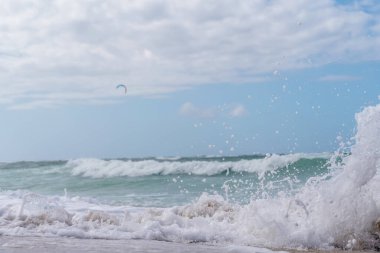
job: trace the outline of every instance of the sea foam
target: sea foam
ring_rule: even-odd
[[[133,239],[161,240],[175,242],[196,242],[229,243],[250,246],[260,246],[282,248],[325,248],[338,247],[346,249],[378,248],[380,207],[379,185],[380,143],[380,105],[366,108],[356,115],[357,129],[353,145],[350,149],[350,154],[334,160],[340,162],[331,167],[331,172],[327,175],[311,177],[295,194],[280,193],[275,196],[252,198],[248,204],[231,203],[221,195],[203,193],[197,201],[185,205],[166,208],[121,206],[104,205],[84,198],[67,196],[57,197],[45,196],[23,191],[5,191],[0,193],[0,235],[31,235],[68,236],[82,238]],[[301,155],[289,155],[285,156],[273,156],[260,160],[241,161],[228,163],[180,162],[175,161],[170,163],[151,161],[152,166],[147,166],[147,161],[138,162],[93,160],[72,160],[66,165],[73,174],[88,177],[140,176],[155,174],[188,173],[207,175],[227,170],[262,172],[275,169],[301,159]]]
[[[261,159],[257,159],[219,162],[220,161],[187,161],[183,162],[175,161],[165,161],[149,160],[135,161],[88,159],[81,159],[71,160],[67,162],[66,167],[70,169],[72,174],[87,177],[97,178],[127,176],[132,177],[154,175],[187,174],[202,175],[207,175],[207,176],[219,174],[227,171],[252,173],[255,172],[261,175],[268,171],[273,171],[279,168],[285,167],[302,159],[325,158],[329,156],[326,154],[308,154],[296,153],[298,154],[278,155],[276,154],[268,155]]]

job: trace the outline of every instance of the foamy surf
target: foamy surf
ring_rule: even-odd
[[[269,154],[259,159],[242,159],[238,161],[177,161],[177,159],[173,161],[147,160],[136,161],[130,160],[112,160],[90,159],[78,159],[68,161],[66,165],[71,171],[72,175],[79,175],[85,177],[99,178],[108,177],[115,177],[124,176],[133,177],[155,175],[167,175],[184,174],[205,175],[207,176],[216,175],[227,171],[236,172],[259,173],[261,175],[267,171],[271,171],[288,166],[302,159],[329,158],[329,154],[300,154],[279,155],[275,154]]]
[[[10,189],[0,193],[0,231],[1,235],[20,236],[52,236],[94,239],[134,239],[155,240],[179,243],[215,243],[219,245],[232,245],[257,246],[275,248],[299,248],[330,249],[334,247],[345,249],[379,249],[379,229],[380,205],[379,187],[380,143],[380,105],[366,108],[356,115],[357,131],[349,155],[331,158],[332,167],[328,165],[328,158],[309,158],[299,154],[279,156],[274,155],[257,159],[220,162],[188,161],[154,161],[94,160],[82,159],[46,166],[44,170],[46,178],[65,178],[69,186],[73,181],[72,188],[79,187],[81,193],[73,195],[68,187],[68,193],[64,195],[35,193],[31,189],[21,190]],[[159,207],[154,204],[147,206],[131,205],[120,202],[111,204],[101,200],[101,193],[116,194],[115,185],[132,179],[128,184],[137,183],[136,189],[146,189],[150,188],[170,190],[170,188],[158,188],[163,183],[153,184],[164,177],[167,186],[171,183],[177,186],[177,192],[189,179],[186,191],[180,192],[180,198],[187,195],[192,184],[199,190],[202,183],[212,189],[183,204],[175,204]],[[98,190],[91,188],[81,188],[78,184],[84,182],[97,183]],[[249,194],[249,199],[247,204],[236,199]],[[314,165],[318,173],[312,173],[304,168]],[[40,176],[41,166],[36,166],[31,169]],[[1,171],[5,176],[13,174],[12,170]],[[85,195],[84,189],[90,191],[90,197]],[[217,186],[212,187],[213,183],[224,181]],[[151,185],[146,185],[146,178],[150,179]],[[174,198],[174,189],[168,196]],[[244,181],[245,177],[252,177],[248,182]],[[260,191],[259,195],[251,190]],[[250,191],[244,192],[246,186]],[[106,191],[111,187],[113,191]]]

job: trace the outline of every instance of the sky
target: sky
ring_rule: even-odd
[[[334,152],[344,141],[348,146],[355,131],[355,114],[367,106],[379,103],[380,89],[380,2],[376,0],[321,0],[317,1],[299,0],[238,0],[234,1],[220,0],[130,0],[88,1],[54,0],[2,0],[0,6],[0,161],[73,159],[83,157],[112,158],[124,157],[230,155],[265,153],[307,153]],[[117,84],[124,84],[129,88],[126,96],[121,89],[116,89]]]

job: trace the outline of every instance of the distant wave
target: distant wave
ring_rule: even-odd
[[[79,159],[71,160],[66,163],[66,168],[71,169],[71,175],[95,178],[100,178],[124,176],[133,177],[155,175],[185,174],[202,175],[212,176],[225,172],[237,172],[258,173],[259,175],[268,171],[273,171],[277,169],[286,167],[302,159],[315,159],[319,158],[326,159],[330,156],[326,154],[305,154],[299,153],[297,154],[279,155],[275,154],[266,156],[260,159],[243,159],[236,161],[230,161],[227,159],[224,161],[200,161],[196,160],[180,161],[176,160],[172,161],[163,160],[159,161],[153,159],[136,161],[130,160],[112,160],[90,159]]]

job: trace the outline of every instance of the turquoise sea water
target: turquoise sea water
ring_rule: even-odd
[[[275,248],[304,248],[329,249],[336,247],[347,249],[377,249],[379,244],[380,203],[380,105],[365,107],[362,112],[356,114],[357,129],[349,146],[330,154],[275,154],[229,157],[209,157],[117,159],[85,158],[63,161],[0,163],[0,234],[9,236],[68,237],[95,239],[138,239],[188,243],[210,243],[224,245],[260,246]]]
[[[82,159],[71,161],[51,161],[4,163],[0,165],[0,182],[1,190],[24,190],[47,195],[64,195],[65,191],[71,196],[78,196],[91,198],[100,202],[115,205],[121,205],[166,207],[176,205],[183,205],[189,203],[197,198],[204,192],[212,194],[218,194],[228,197],[230,201],[242,204],[247,203],[253,198],[262,198],[282,192],[288,194],[305,184],[309,178],[327,173],[328,155],[324,154],[316,155],[294,154],[292,155],[260,155],[229,157],[188,157],[171,159],[159,158],[103,160],[91,159]],[[92,170],[97,171],[102,170],[101,174],[92,174]],[[79,167],[84,168],[78,173],[74,172]],[[104,168],[99,168],[104,163],[108,164]]]

